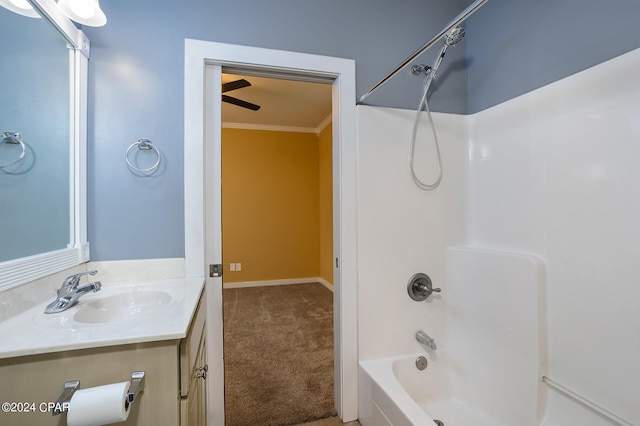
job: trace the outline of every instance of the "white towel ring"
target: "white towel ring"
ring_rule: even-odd
[[[153,171],[159,166],[161,159],[161,155],[157,147],[152,144],[150,140],[146,139],[140,139],[129,146],[126,152],[125,158],[127,163],[129,167],[136,171],[145,173]],[[137,146],[141,150],[154,150],[157,156],[157,160],[151,167],[144,169],[139,168],[134,165],[130,160],[129,155],[132,149]]]
[[[10,163],[6,164],[0,164],[0,169],[8,168],[14,165],[23,160],[25,156],[26,152],[26,146],[24,142],[20,138],[20,133],[16,132],[4,132],[2,135],[2,143],[17,145],[19,144],[21,147],[21,152],[16,160]]]

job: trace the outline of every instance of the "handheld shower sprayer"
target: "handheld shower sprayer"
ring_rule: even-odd
[[[461,41],[464,37],[466,33],[466,29],[462,25],[458,25],[447,32],[444,36],[445,44],[448,46],[454,46]]]
[[[421,190],[434,190],[440,183],[442,178],[443,172],[442,162],[437,135],[431,114],[428,107],[427,98],[428,91],[431,83],[434,78],[447,50],[449,46],[454,46],[462,40],[466,32],[465,28],[458,24],[443,35],[444,43],[432,67],[423,64],[415,65],[410,70],[415,76],[424,73],[426,77],[424,83],[423,94],[419,105],[417,111],[412,134],[412,142],[410,146],[409,159],[410,170],[413,181]],[[414,157],[417,129],[423,105],[429,120],[434,138],[436,153],[438,164],[438,174],[434,182],[430,184],[422,181],[416,174],[414,168]]]
[[[444,43],[432,67],[430,67],[424,64],[417,65],[413,65],[411,69],[412,74],[417,75],[424,73],[429,78],[429,82],[434,78],[447,50],[449,46],[454,46],[464,38],[466,31],[464,27],[460,25],[458,25],[443,35]]]
[[[431,78],[434,78],[447,50],[449,46],[454,46],[458,43],[465,37],[466,31],[464,27],[459,25],[447,32],[444,36],[444,44],[435,60],[434,64],[431,69]]]

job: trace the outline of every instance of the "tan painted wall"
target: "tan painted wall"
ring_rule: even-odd
[[[327,125],[320,134],[319,141],[319,183],[320,187],[319,192],[320,213],[319,220],[320,234],[319,238],[320,250],[320,277],[329,283],[333,284],[333,267],[334,263],[333,246],[333,203],[332,152],[332,125]]]
[[[320,276],[320,159],[319,138],[314,134],[233,129],[222,129],[222,177],[223,187],[222,200],[224,283],[314,277]],[[242,264],[242,272],[231,272],[229,266],[230,262]]]

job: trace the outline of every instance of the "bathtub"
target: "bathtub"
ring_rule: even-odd
[[[401,370],[401,377],[406,378],[406,371],[420,354],[403,358],[390,358],[368,361],[361,361],[359,365],[359,421],[364,426],[405,426],[433,424],[433,420],[428,413],[425,407],[419,405],[420,398],[415,399],[411,397],[409,383],[405,386],[396,375],[396,371]],[[425,395],[432,395],[437,386],[435,382],[430,383],[427,376],[433,374],[435,380],[435,369],[429,367],[423,371],[418,371],[414,364],[414,374],[421,379],[425,380],[423,391]]]
[[[465,383],[459,375],[460,371],[446,353],[418,353],[407,356],[360,362],[359,380],[360,394],[360,421],[363,426],[424,426],[435,424],[436,419],[445,425],[462,426],[520,426],[531,424],[535,417],[531,418],[532,413],[521,409],[521,401],[510,401],[509,389],[503,390],[505,402],[497,414],[488,410],[497,404],[486,404],[487,400],[500,398],[489,382],[484,397],[474,398],[465,389]],[[421,371],[416,366],[416,359],[422,355],[428,362],[427,368]],[[514,402],[516,406],[508,406]]]
[[[441,299],[433,302],[443,308],[440,316],[424,316],[414,329],[398,330],[418,351],[422,348],[413,338],[417,330],[422,329],[437,340],[437,350],[395,355],[359,361],[359,417],[363,426],[431,426],[436,419],[449,426],[537,426],[542,423],[546,398],[546,388],[539,380],[546,368],[546,345],[544,319],[544,270],[542,261],[535,256],[464,247],[449,247],[447,251],[447,281],[442,283]],[[428,359],[428,367],[421,371],[414,364],[418,355]],[[422,305],[425,311],[434,308],[429,305]]]

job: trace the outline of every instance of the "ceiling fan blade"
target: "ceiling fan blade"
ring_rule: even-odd
[[[244,79],[239,79],[241,80],[232,81],[227,83],[223,83],[222,86],[222,91],[223,93],[229,91],[251,86],[250,82]]]
[[[255,111],[259,110],[261,107],[258,105],[245,101],[232,97],[226,95],[222,95],[222,101],[225,102]]]

